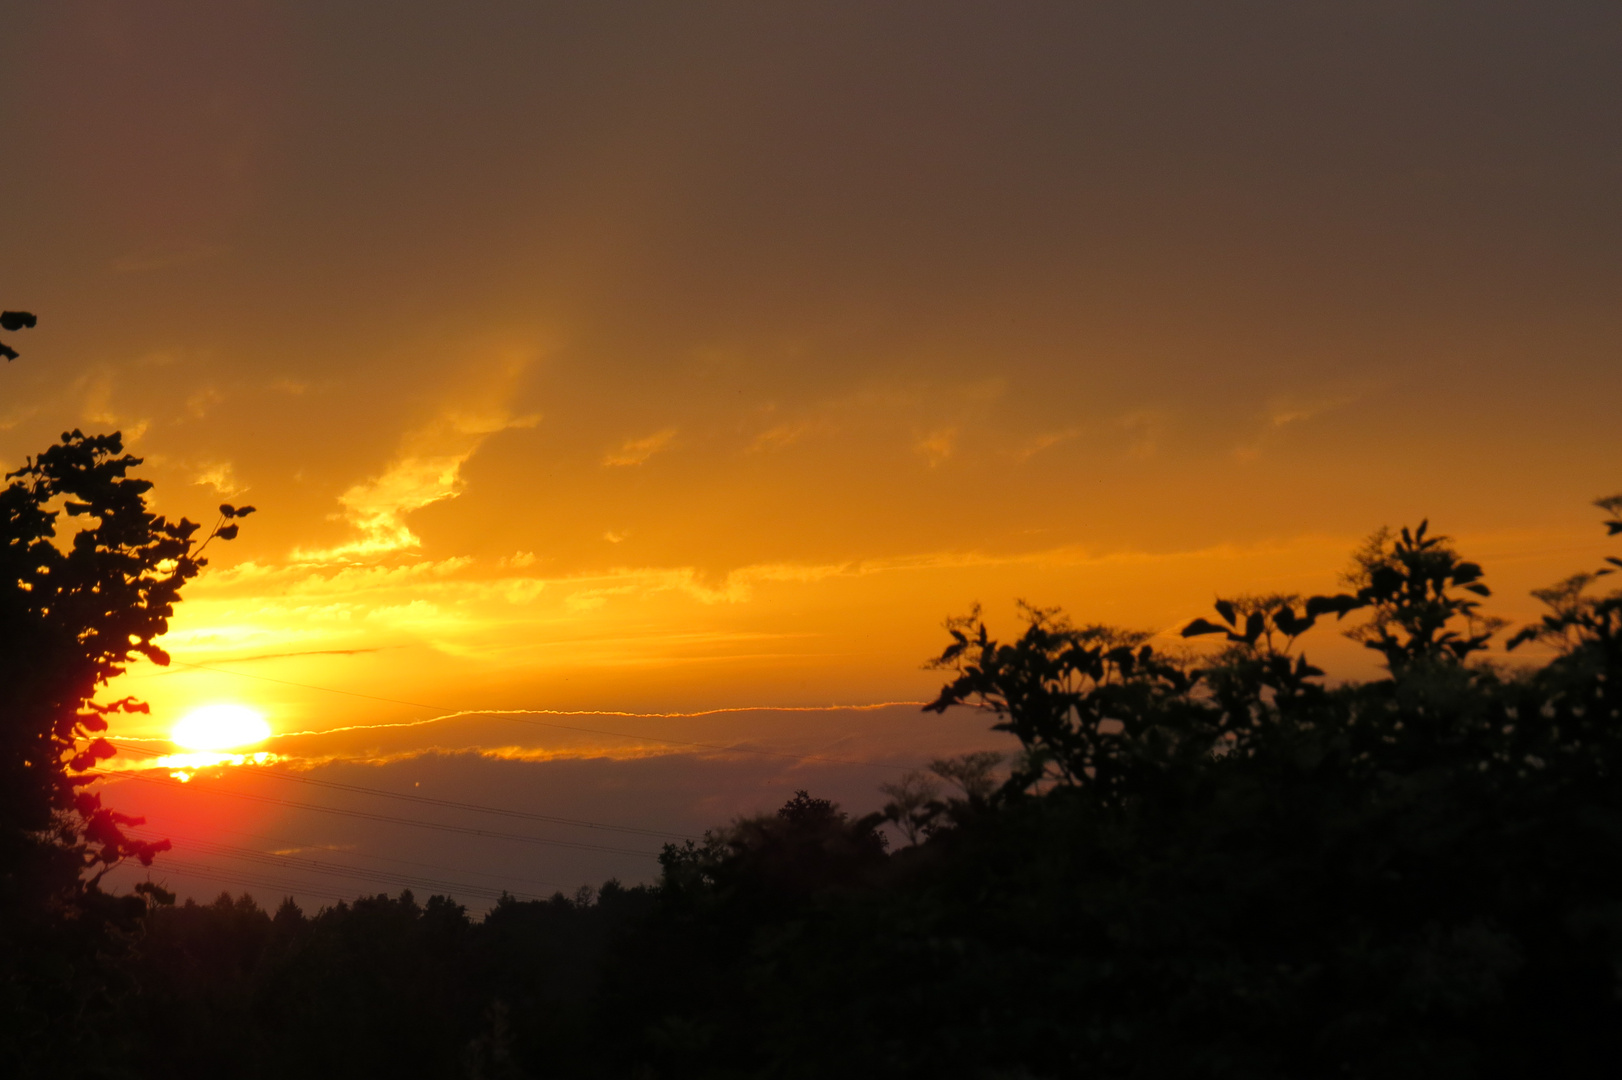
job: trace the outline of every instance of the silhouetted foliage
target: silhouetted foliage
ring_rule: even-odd
[[[819,854],[796,853],[793,875],[775,861],[791,850],[761,821],[667,853],[660,909],[609,983],[642,990],[605,1000],[643,1033],[604,1074],[673,1076],[1434,1076],[1608,1075],[1621,1048],[1622,814],[1617,595],[1588,597],[1594,575],[1547,597],[1553,613],[1525,639],[1549,640],[1561,653],[1545,665],[1510,671],[1479,660],[1497,625],[1479,614],[1483,571],[1424,528],[1376,536],[1354,558],[1345,593],[1224,599],[1186,635],[1222,635],[1222,648],[1203,656],[1154,648],[1146,634],[1071,624],[1056,612],[1029,609],[1026,630],[1013,642],[996,641],[978,615],[948,624],[951,640],[938,662],[953,675],[932,707],[979,706],[1024,747],[999,786],[986,783],[996,760],[937,763],[935,774],[958,781],[962,798],[947,799],[920,773],[887,787],[887,815],[917,843],[831,872]],[[1331,686],[1297,650],[1300,636],[1328,615],[1352,621],[1350,635],[1381,654],[1385,678]]]
[[[140,459],[124,454],[119,434],[88,436],[75,430],[8,477],[0,498],[0,680],[6,691],[0,718],[0,1044],[23,1061],[42,1049],[41,1028],[55,1015],[82,1015],[109,992],[103,959],[134,926],[147,903],[141,894],[117,898],[99,890],[105,871],[130,858],[146,865],[169,843],[134,840],[122,828],[140,822],[103,805],[99,794],[89,790],[97,764],[115,753],[103,736],[110,714],[147,711],[133,697],[99,704],[94,696],[137,655],[165,665],[169,657],[153,642],[165,631],[182,588],[205,564],[193,539],[200,526],[147,512],[145,496],[152,484],[128,475]],[[57,522],[62,513],[88,522],[68,537],[58,537]],[[218,526],[208,538],[229,539]]]
[[[15,331],[36,326],[38,321],[33,314],[27,312],[13,311],[0,312],[0,329],[7,331]],[[16,359],[21,355],[8,345],[0,342],[0,353],[8,362]]]

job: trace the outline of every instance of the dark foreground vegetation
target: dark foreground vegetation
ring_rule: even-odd
[[[1542,651],[1513,669],[1482,658],[1499,625],[1481,615],[1484,572],[1424,528],[1371,538],[1336,595],[1235,598],[1184,631],[1219,646],[1189,655],[1150,647],[1146,635],[1071,622],[1035,609],[1016,641],[994,641],[977,615],[950,624],[939,708],[977,706],[1024,747],[1014,760],[971,754],[888,784],[884,812],[856,820],[802,791],[777,811],[665,850],[659,882],[500,905],[478,922],[450,899],[377,896],[313,913],[241,899],[175,906],[160,891],[110,898],[96,887],[96,868],[162,853],[131,847],[77,777],[101,755],[85,700],[114,661],[34,699],[30,669],[6,668],[6,783],[32,778],[38,795],[6,797],[2,1053],[29,1075],[316,1077],[1443,1077],[1614,1076],[1622,1046],[1622,595],[1599,588],[1618,561],[1539,593],[1550,614],[1509,639]],[[39,534],[36,504],[14,484],[6,502],[7,646],[68,616],[71,596],[42,611],[18,545]],[[1382,657],[1382,678],[1333,686],[1298,651],[1300,635],[1319,622],[1346,628]],[[65,443],[81,468],[106,470],[120,451],[113,441]],[[101,644],[74,629],[30,664],[62,663]],[[1622,498],[1601,500],[1612,536],[1622,532]],[[159,593],[127,602],[161,622]],[[104,531],[128,509],[91,507]],[[43,456],[35,470],[74,464]]]

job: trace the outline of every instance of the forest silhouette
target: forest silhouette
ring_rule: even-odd
[[[1486,572],[1427,527],[1378,532],[1355,554],[1341,592],[1228,598],[1182,632],[1217,647],[1159,648],[1142,632],[1070,622],[1061,612],[1028,607],[1023,633],[1001,642],[976,612],[947,624],[943,691],[928,709],[977,708],[1022,750],[948,758],[883,787],[884,810],[857,818],[802,790],[775,812],[737,820],[662,852],[658,881],[527,901],[505,896],[481,919],[447,896],[373,895],[314,911],[227,895],[202,905],[148,884],[125,896],[102,889],[106,869],[132,860],[161,871],[166,844],[132,839],[122,816],[91,791],[110,713],[145,708],[135,700],[93,701],[133,656],[168,662],[157,643],[210,539],[230,540],[247,508],[224,506],[213,530],[151,514],[120,438],[73,432],[9,477],[4,493],[4,713],[0,735],[0,1052],[19,1076],[1018,1077],[1610,1076],[1622,1051],[1622,593],[1603,588],[1619,558],[1539,592],[1548,614],[1506,640],[1537,655],[1513,664],[1484,655],[1504,625],[1484,614]],[[1304,635],[1328,623],[1378,654],[1379,677],[1334,684],[1300,650]],[[65,548],[54,543],[59,512],[91,522]],[[1621,496],[1598,501],[1609,536],[1622,533]]]

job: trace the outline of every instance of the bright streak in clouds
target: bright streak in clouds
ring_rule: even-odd
[[[171,778],[183,782],[188,782],[201,770],[225,766],[268,765],[281,760],[278,755],[264,751],[247,754],[237,754],[210,752],[188,753],[162,756],[149,762],[135,765],[133,771],[151,769],[168,770]]]
[[[512,417],[499,409],[488,412],[453,411],[440,416],[433,424],[406,437],[404,450],[382,474],[353,486],[338,496],[343,518],[362,534],[360,538],[327,550],[296,550],[293,558],[314,563],[345,562],[360,558],[371,558],[421,547],[421,540],[404,522],[404,515],[461,494],[465,485],[460,471],[488,437],[501,431],[534,427],[539,416]],[[510,365],[509,379],[522,369],[522,365]]]
[[[192,751],[223,751],[254,745],[270,737],[272,729],[260,713],[241,705],[221,703],[202,706],[190,712],[174,726],[170,735],[176,744]]]

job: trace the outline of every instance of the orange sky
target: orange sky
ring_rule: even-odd
[[[1361,535],[1426,516],[1486,565],[1507,616],[1531,616],[1526,590],[1592,564],[1603,551],[1588,500],[1622,488],[1622,333],[1621,12],[1611,3],[1101,4],[450,4],[7,4],[0,54],[5,306],[38,312],[0,394],[0,455],[16,464],[68,427],[125,431],[164,512],[202,517],[223,498],[261,509],[189,590],[167,643],[180,665],[133,670],[116,690],[150,699],[154,715],[121,734],[159,739],[187,708],[218,700],[253,705],[282,733],[410,722],[468,709],[659,713],[919,700],[940,684],[920,663],[941,645],[940,621],[979,602],[1008,630],[1017,597],[1097,620],[1171,631],[1221,592],[1328,589]],[[311,773],[361,769],[382,784],[428,749],[464,753],[439,782],[466,802],[491,783],[477,761],[550,791],[559,762],[608,754],[604,784],[631,784],[614,820],[692,829],[787,798],[807,767],[860,810],[877,804],[873,777],[807,762],[774,770],[712,751],[492,722],[457,721],[281,740]],[[895,761],[976,745],[974,730],[891,709],[885,727],[842,712],[627,718],[631,735]],[[613,769],[655,769],[655,757],[687,794],[662,802]],[[1348,674],[1367,669],[1356,650],[1326,632],[1308,647]],[[584,862],[552,867],[571,881],[599,872]]]

